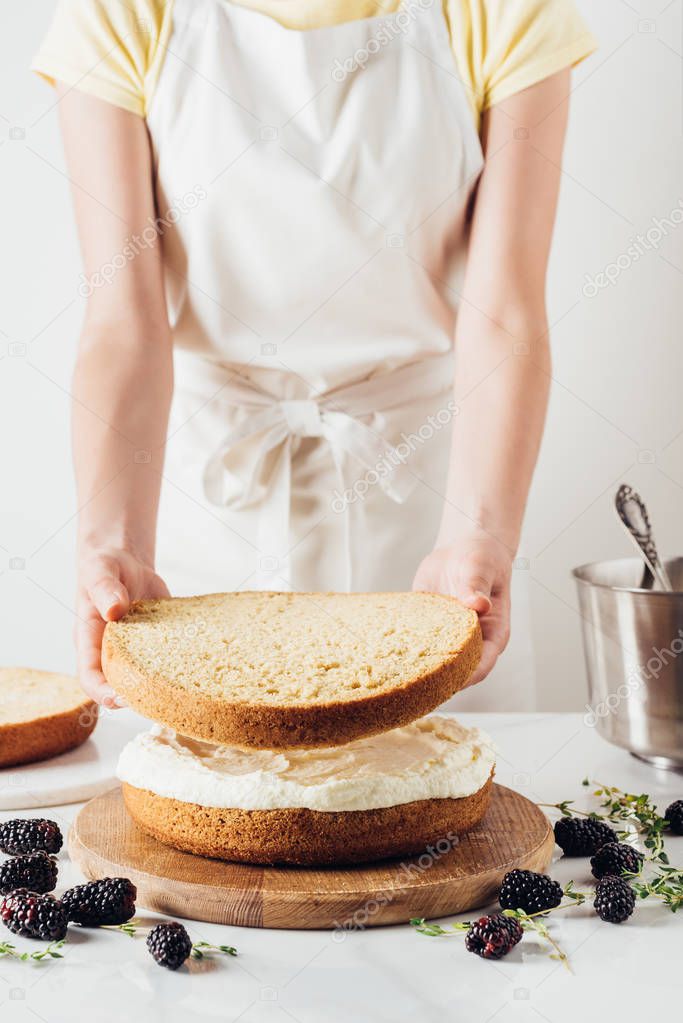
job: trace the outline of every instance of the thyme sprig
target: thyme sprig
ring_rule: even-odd
[[[450,936],[461,931],[467,931],[472,925],[472,921],[457,922],[449,925],[445,928],[438,924],[427,922],[425,918],[411,918],[409,923],[417,932],[427,936],[433,936],[437,937],[444,936]]]
[[[575,890],[573,886],[574,882],[570,880],[563,890],[563,894],[567,901],[562,902],[555,908],[528,914],[520,909],[502,909],[502,915],[516,919],[524,931],[537,933],[541,939],[546,941],[550,944],[554,951],[550,954],[550,958],[559,961],[571,972],[568,957],[551,935],[544,919],[549,913],[583,904],[587,897],[586,893]],[[435,923],[429,923],[423,918],[412,918],[410,923],[418,933],[433,937],[451,936],[460,932],[469,930],[474,921],[456,922],[445,927]]]
[[[524,931],[533,931],[539,935],[541,939],[546,941],[551,945],[554,950],[548,957],[561,962],[569,972],[572,972],[568,957],[567,955],[553,938],[550,933],[546,922],[542,919],[533,919],[536,917],[543,917],[546,913],[536,914],[527,914],[522,910],[503,910],[503,915],[513,917],[518,920]],[[556,908],[568,908],[565,906]]]
[[[651,897],[658,898],[674,913],[683,906],[683,870],[669,865],[660,865],[653,877],[646,881],[639,879],[637,874],[625,873],[624,877],[628,880],[639,899],[645,899]]]
[[[233,946],[223,945],[215,945],[203,941],[193,944],[192,949],[191,956],[196,959],[202,959],[208,954],[223,954],[231,956],[237,956],[238,952]]]
[[[238,952],[235,947],[227,945],[216,945],[203,941],[193,943],[192,948],[191,957],[195,959],[201,959],[213,954],[220,954],[232,956],[237,956]],[[140,921],[134,918],[126,923],[118,925],[106,925],[101,929],[120,931],[130,937],[143,936],[148,934],[152,928],[142,926]]]
[[[641,836],[644,847],[649,853],[647,859],[654,863],[669,865],[669,860],[664,848],[664,833],[668,826],[667,820],[658,813],[655,805],[648,794],[635,794],[626,792],[618,788],[584,778],[582,784],[586,787],[594,786],[592,795],[601,800],[599,806],[607,812],[586,811],[576,808],[572,799],[552,804],[541,803],[540,806],[557,809],[562,815],[571,817],[578,815],[627,826],[616,831],[620,841],[632,837],[634,831]]]
[[[140,930],[140,926],[138,920],[133,919],[125,923],[117,925],[100,925],[100,930],[106,930],[119,931],[131,937],[135,937]]]
[[[64,946],[66,940],[61,940],[51,943],[42,949],[31,952],[27,952],[19,953],[14,945],[8,942],[0,942],[0,956],[7,956],[22,961],[42,961],[49,958],[54,959],[61,959],[65,957],[58,950]]]

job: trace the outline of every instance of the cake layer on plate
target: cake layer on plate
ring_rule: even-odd
[[[97,707],[86,695],[74,677],[27,668],[1,668],[0,673],[0,768],[36,762],[64,753],[82,744],[92,732],[97,722]]]
[[[453,598],[429,593],[357,594],[241,592],[138,602],[122,620],[108,623],[103,637],[102,666],[108,680],[134,710],[183,734],[216,743],[227,743],[262,749],[318,748],[336,746],[402,726],[433,710],[465,685],[480,657],[482,640],[477,614]]]
[[[232,747],[217,747],[158,728],[135,739],[122,751],[118,771],[127,807],[137,824],[158,840],[196,854],[250,863],[333,864],[353,863],[422,852],[431,842],[451,841],[477,824],[487,810],[494,767],[494,750],[488,737],[478,729],[468,729],[449,717],[433,716],[370,739],[358,740],[343,747],[318,750],[253,751]]]

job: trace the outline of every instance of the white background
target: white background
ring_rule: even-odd
[[[682,0],[582,0],[579,5],[600,42],[600,51],[576,71],[559,216],[549,280],[555,381],[546,436],[531,499],[523,550],[530,581],[540,709],[579,709],[585,701],[585,679],[571,567],[586,561],[631,553],[610,506],[617,484],[626,480],[647,496],[663,551],[683,554],[679,531],[683,506],[683,408],[680,401],[683,355],[680,342],[683,307],[683,225],[670,229],[660,245],[622,271],[617,281],[591,298],[584,294],[585,275],[595,276],[627,252],[631,240],[683,203]],[[6,6],[0,39],[0,423],[2,429],[0,519],[0,662],[72,670],[74,495],[71,477],[68,431],[70,381],[83,303],[77,294],[80,264],[52,92],[26,69],[50,21],[52,0]]]

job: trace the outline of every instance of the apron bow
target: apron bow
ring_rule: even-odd
[[[409,405],[418,396],[443,394],[452,384],[452,353],[447,353],[345,386],[316,398],[281,399],[224,366],[191,357],[181,377],[204,393],[213,393],[213,398],[245,411],[240,424],[229,430],[206,460],[203,476],[205,497],[214,505],[240,510],[260,505],[258,532],[261,566],[271,580],[277,574],[280,588],[290,588],[290,541],[291,467],[297,439],[316,437],[327,441],[339,478],[341,492],[347,493],[348,459],[354,459],[367,473],[375,472],[374,481],[393,502],[404,503],[418,481],[405,463],[405,458],[381,432],[384,426],[383,411]],[[340,510],[330,498],[330,512],[342,513],[348,589],[352,583],[352,531],[349,519],[356,501],[350,499]]]
[[[208,460],[204,472],[204,490],[210,503],[240,510],[258,503],[278,484],[278,462],[284,458],[291,470],[292,438],[317,437],[326,439],[340,473],[345,456],[352,456],[368,471],[376,470],[381,463],[384,470],[378,481],[385,493],[398,504],[406,500],[417,481],[408,470],[395,447],[378,432],[357,418],[313,399],[277,401],[273,399],[270,407],[251,416],[245,424],[228,432]]]

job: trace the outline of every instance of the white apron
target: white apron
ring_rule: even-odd
[[[443,506],[452,423],[452,353],[459,275],[464,254],[468,208],[483,160],[472,113],[456,70],[441,4],[432,0],[408,0],[397,14],[302,32],[287,29],[269,17],[221,0],[175,0],[173,33],[147,121],[154,149],[168,301],[176,352],[176,383],[159,523],[157,567],[174,594],[242,589],[345,590],[408,590],[421,559],[433,548]],[[513,633],[517,644],[488,683],[457,699],[457,705],[513,709],[534,706],[525,598],[516,597]]]

